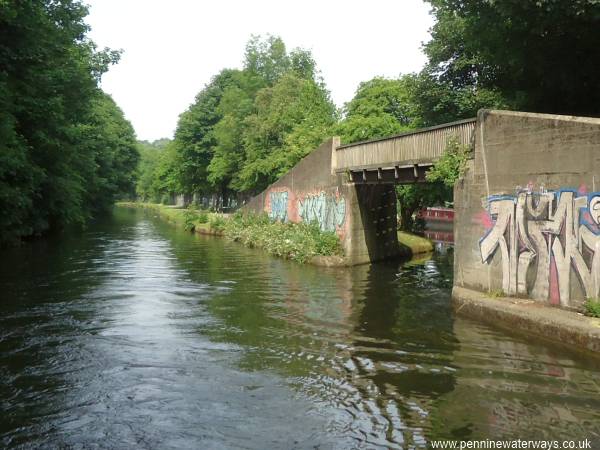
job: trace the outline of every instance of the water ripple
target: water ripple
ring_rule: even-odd
[[[0,275],[0,415],[0,445],[9,448],[67,447],[78,448],[340,448],[425,448],[433,438],[592,438],[600,436],[600,365],[592,360],[453,316],[449,299],[452,269],[449,261],[443,258],[405,264],[393,263],[342,269],[307,267],[272,258],[223,240],[189,235],[133,211],[117,210],[112,221],[97,224],[84,233],[4,251]]]

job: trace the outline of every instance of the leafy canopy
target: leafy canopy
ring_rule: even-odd
[[[406,76],[399,79],[389,79],[378,77],[360,84],[353,99],[344,106],[345,117],[337,127],[337,133],[341,136],[342,142],[348,143],[389,136],[414,129],[417,124],[416,108],[412,97],[410,76]]]
[[[596,87],[600,74],[598,37],[600,32],[600,3],[596,0],[544,0],[530,1],[508,0],[501,1],[485,0],[429,0],[436,22],[432,29],[432,38],[424,47],[429,60],[425,73],[451,91],[470,93],[472,98],[481,97],[485,103],[496,103],[516,109],[539,112],[593,116],[599,114],[600,92]]]
[[[84,21],[88,9],[78,0],[41,0],[37,1],[4,1],[0,9],[0,209],[3,213],[0,219],[0,245],[17,242],[20,238],[40,234],[52,228],[61,228],[68,224],[82,224],[95,213],[108,207],[115,198],[132,194],[137,154],[133,130],[115,103],[98,88],[98,81],[109,65],[118,61],[119,52],[106,49],[100,52],[86,36],[88,28]]]

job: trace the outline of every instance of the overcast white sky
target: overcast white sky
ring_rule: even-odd
[[[308,0],[296,1],[272,0],[86,0],[91,9],[87,21],[92,28],[90,36],[101,47],[125,50],[121,61],[103,77],[102,88],[111,94],[134,126],[139,139],[153,140],[164,137],[172,137],[179,116],[193,101],[195,96],[212,77],[223,68],[241,68],[245,45],[252,34],[273,34],[281,37],[289,49],[300,47],[311,50],[334,101],[339,106],[351,99],[359,83],[378,75],[392,77],[419,70],[426,61],[420,47],[429,37],[428,31],[433,22],[429,14],[429,7],[420,0]]]

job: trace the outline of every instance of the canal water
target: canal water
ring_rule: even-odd
[[[340,269],[317,268],[284,261],[221,239],[189,235],[137,210],[116,209],[112,219],[91,225],[85,232],[42,240],[0,253],[0,448],[298,449],[425,448],[435,439],[597,439],[600,435],[600,364],[592,358],[453,316],[450,301],[452,279],[451,256]]]

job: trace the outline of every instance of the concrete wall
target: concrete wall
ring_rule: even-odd
[[[586,298],[599,297],[600,291],[600,119],[495,111],[480,111],[476,127],[474,159],[464,177],[455,187],[455,273],[454,282],[457,286],[483,291],[502,291],[507,295],[531,298],[538,301],[568,308],[579,308]]]
[[[395,256],[399,251],[396,230],[396,198],[393,186],[385,185],[370,185],[356,186],[347,182],[347,174],[335,174],[332,168],[332,157],[339,143],[339,138],[333,138],[324,143],[301,161],[284,176],[246,204],[244,210],[259,213],[265,212],[274,220],[297,222],[318,222],[322,230],[335,231],[339,236],[344,247],[348,264],[359,264]]]

